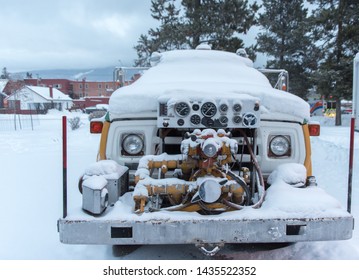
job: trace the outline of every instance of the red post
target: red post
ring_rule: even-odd
[[[62,148],[63,154],[62,152],[63,164],[63,218],[66,218],[67,214],[67,120],[66,116],[63,116],[62,119],[62,144]]]
[[[351,119],[350,132],[350,137],[349,156],[349,165],[348,184],[348,189],[347,206],[347,210],[350,214],[351,212],[351,206],[352,186],[352,182],[353,168],[354,148],[354,136],[355,120],[355,116],[353,115]]]

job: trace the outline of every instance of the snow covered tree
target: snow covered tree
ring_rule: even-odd
[[[263,0],[262,3],[263,12],[259,13],[259,23],[261,30],[257,37],[257,50],[268,55],[267,68],[285,69],[289,72],[290,78],[289,91],[302,97],[306,95],[308,90],[311,86],[310,79],[310,74],[317,66],[316,54],[318,50],[311,41],[309,34],[310,28],[307,15],[308,11],[304,6],[303,0]]]
[[[180,10],[176,8],[175,0],[152,0],[151,14],[153,18],[160,22],[160,26],[154,29],[152,28],[148,31],[148,35],[142,34],[138,40],[138,44],[134,47],[137,52],[138,58],[135,62],[135,66],[150,66],[149,59],[151,54],[155,51],[166,51],[174,49],[182,49],[186,41],[186,40],[182,30],[183,27],[180,21]]]
[[[8,72],[6,67],[5,66],[2,70],[2,73],[0,77],[2,79],[10,79],[10,73]]]
[[[239,48],[243,48],[245,43],[239,38],[239,34],[246,34],[247,32],[256,22],[255,15],[259,8],[255,1],[252,5],[249,5],[247,0],[182,0],[182,4],[185,10],[185,18],[186,16],[185,28],[189,46],[194,49],[201,41],[207,41],[212,45],[213,49],[220,49],[234,52]]]
[[[244,44],[239,35],[247,32],[251,26],[255,24],[255,14],[259,8],[256,3],[249,5],[247,0],[182,0],[180,7],[176,8],[176,0],[152,0],[152,17],[161,22],[158,28],[149,30],[148,35],[141,35],[135,48],[139,56],[134,65],[148,65],[148,59],[150,54],[155,51],[164,51],[174,49],[179,49],[194,48],[202,42],[207,42],[212,45],[212,49],[218,49],[230,51],[235,51],[239,48],[243,48]],[[251,53],[250,49],[246,49]]]
[[[320,66],[318,71],[315,76],[315,80],[319,93],[327,98],[330,97],[336,100],[336,104],[340,104],[340,100],[344,98],[351,98],[352,93],[353,61],[355,55],[359,50],[359,19],[358,15],[359,7],[359,2],[356,0],[309,0],[310,3],[316,5],[311,18],[314,26],[313,36],[317,43],[321,47]],[[336,105],[336,125],[341,125],[341,116],[340,105]]]

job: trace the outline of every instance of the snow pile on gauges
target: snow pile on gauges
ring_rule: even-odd
[[[102,176],[106,179],[117,179],[125,173],[128,169],[128,167],[120,165],[116,162],[112,160],[102,160],[92,164],[85,170],[84,179],[87,179],[88,177],[95,176]]]
[[[294,116],[300,121],[309,120],[309,104],[300,98],[289,93],[273,89],[268,80],[264,75],[252,67],[248,66],[247,60],[233,53],[205,50],[181,50],[162,53],[159,58],[159,63],[145,72],[143,76],[133,84],[116,90],[111,96],[109,106],[110,115],[111,119],[126,115],[143,113],[152,114],[157,110],[158,98],[165,95],[188,96],[211,98],[217,98],[223,96],[232,96],[249,95],[260,99],[260,109],[262,114],[278,115],[282,114]]]

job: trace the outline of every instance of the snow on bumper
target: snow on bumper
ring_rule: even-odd
[[[278,181],[267,190],[265,200],[259,209],[248,207],[241,210],[227,212],[217,215],[201,215],[195,212],[167,211],[150,212],[137,215],[133,213],[134,201],[130,192],[122,196],[113,207],[108,208],[102,215],[92,216],[79,209],[64,219],[59,219],[58,226],[61,242],[72,244],[190,244],[213,243],[265,243],[334,240],[343,240],[351,238],[354,225],[354,219],[352,215],[342,208],[339,202],[319,187],[295,188],[285,183]]]
[[[323,218],[315,219],[270,219],[248,220],[227,220],[215,219],[167,221],[163,220],[133,221],[126,220],[122,221],[98,220],[77,220],[63,219],[59,220],[60,241],[64,243],[75,244],[190,244],[213,243],[258,243],[287,242],[333,240],[339,240],[350,239],[352,235],[353,223],[353,217],[337,217],[328,219]]]

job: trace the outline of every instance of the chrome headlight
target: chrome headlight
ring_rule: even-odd
[[[288,136],[279,135],[277,136],[272,137],[269,143],[269,156],[275,157],[290,156],[290,147],[291,149],[290,137]]]
[[[136,134],[129,134],[123,138],[122,145],[123,150],[128,154],[131,155],[136,155],[140,154],[143,150],[144,146],[144,143],[143,138]]]

